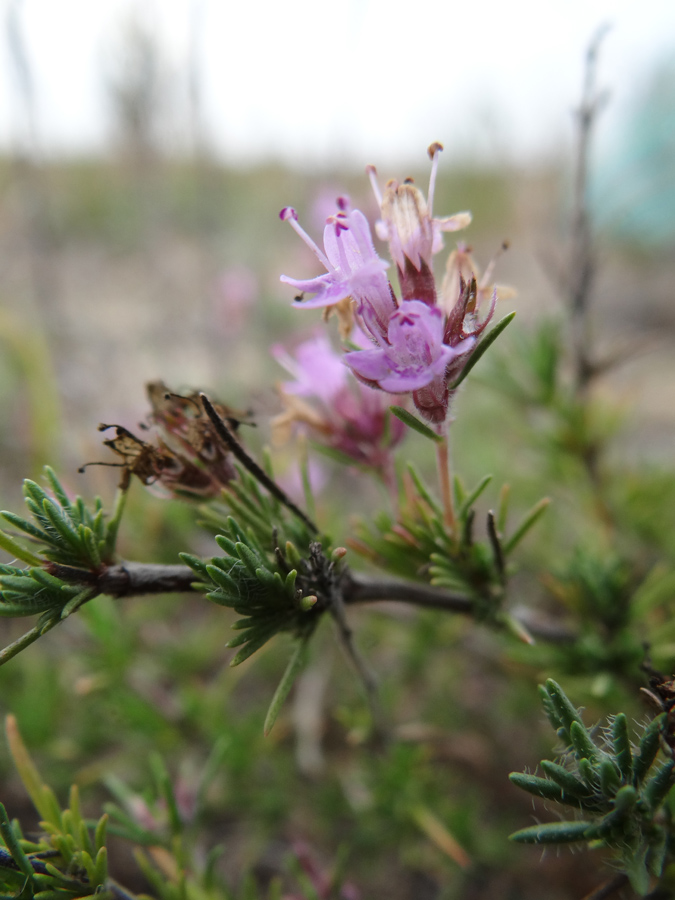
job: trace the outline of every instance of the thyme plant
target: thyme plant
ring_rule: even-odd
[[[577,184],[576,236],[567,326],[549,322],[508,344],[514,313],[504,308],[513,292],[493,282],[494,259],[482,274],[465,243],[448,253],[442,277],[435,276],[435,258],[443,249],[443,235],[464,229],[472,219],[468,211],[437,217],[434,198],[441,146],[433,143],[427,196],[410,179],[379,185],[374,167],[368,168],[380,214],[374,230],[389,247],[389,260],[377,251],[367,217],[341,196],[318,245],[305,231],[295,210],[287,206],[279,216],[295,230],[326,271],[315,277],[280,279],[294,290],[297,310],[323,309],[328,330],[290,349],[277,345],[272,353],[292,377],[280,389],[282,410],[272,423],[273,444],[300,436],[319,451],[384,487],[388,502],[350,527],[321,513],[304,466],[304,504],[292,499],[275,476],[275,453],[250,451],[242,425],[249,417],[200,391],[177,393],[159,381],[148,385],[149,415],[143,438],[118,425],[100,425],[110,456],[103,464],[119,467],[122,479],[110,513],[99,497],[91,504],[71,495],[50,467],[43,482],[24,481],[25,515],[5,510],[0,546],[14,561],[0,566],[0,616],[36,618],[32,627],[0,652],[2,666],[64,621],[107,596],[117,599],[145,594],[200,594],[205,601],[234,611],[231,666],[238,666],[282,633],[291,640],[288,662],[259,727],[269,736],[295,683],[322,644],[319,625],[327,618],[364,691],[370,712],[363,738],[369,752],[387,754],[399,739],[381,701],[377,680],[350,623],[353,606],[389,600],[468,619],[474,632],[495,634],[508,657],[547,676],[540,698],[556,735],[558,759],[541,761],[539,774],[513,772],[511,783],[545,803],[537,813],[548,820],[524,826],[511,836],[516,844],[576,844],[603,850],[615,871],[593,896],[606,897],[629,886],[639,896],[675,897],[674,755],[674,683],[652,667],[651,659],[672,660],[673,554],[636,532],[603,458],[613,430],[597,409],[591,386],[604,367],[593,355],[587,324],[592,261],[583,180]],[[228,847],[212,847],[204,859],[194,846],[192,824],[225,750],[216,742],[189,814],[159,754],[152,757],[154,786],[142,804],[121,781],[107,780],[116,800],[95,823],[83,817],[76,787],[65,810],[39,776],[11,716],[6,724],[13,761],[40,817],[39,832],[28,835],[0,804],[0,894],[25,900],[56,900],[96,895],[125,900],[124,873],[109,873],[106,829],[136,846],[136,859],[154,895],[167,900],[235,897],[216,865]],[[509,507],[524,507],[507,483],[494,492],[490,473],[470,485],[450,467],[450,435],[463,426],[453,404],[464,381],[476,374],[527,416],[538,416],[537,434],[560,473],[582,474],[598,539],[573,549],[540,577],[559,603],[559,615],[523,601],[517,581],[523,543],[549,507],[547,496],[516,517]],[[117,544],[134,479],[173,502],[187,502],[213,540],[209,553],[182,552],[173,564],[131,562],[120,557]],[[617,708],[605,727],[590,726],[551,674],[588,684],[581,697],[610,696],[613,685],[651,700],[654,716],[635,725]],[[296,886],[244,882],[239,896],[356,897],[356,888],[341,875],[325,877],[301,848],[296,854]],[[459,865],[469,869],[472,861],[444,824],[413,798],[400,809]],[[582,111],[581,170],[597,100],[590,80]],[[437,468],[432,478],[407,456],[420,447],[432,449]]]

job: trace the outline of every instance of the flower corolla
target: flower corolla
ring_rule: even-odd
[[[323,252],[300,227],[295,210],[286,207],[279,216],[291,224],[323,264],[327,272],[307,281],[282,276],[281,280],[304,292],[315,294],[311,299],[296,298],[296,308],[329,307],[347,302],[354,308],[358,333],[371,342],[361,349],[349,348],[343,359],[362,383],[393,394],[412,394],[413,402],[425,419],[439,426],[447,419],[452,384],[470,358],[477,339],[492,317],[496,295],[493,290],[492,305],[482,320],[477,319],[478,305],[488,287],[484,280],[477,286],[475,275],[467,276],[471,260],[467,252],[460,248],[449,267],[439,296],[433,271],[433,256],[443,247],[442,233],[467,227],[472,218],[466,211],[441,219],[433,215],[434,188],[441,144],[433,144],[429,149],[432,165],[429,188],[426,199],[409,178],[401,183],[391,180],[380,193],[374,167],[367,167],[382,214],[375,228],[380,238],[386,240],[397,269],[401,298],[397,298],[384,272],[388,265],[377,255],[366,218],[360,211],[351,209],[345,197],[338,200],[338,212],[326,220]]]

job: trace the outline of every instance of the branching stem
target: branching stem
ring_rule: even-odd
[[[163,593],[194,592],[198,577],[188,566],[122,562],[105,568],[98,573],[83,569],[51,563],[48,572],[69,583],[93,587],[97,593],[104,593],[118,598]],[[469,616],[474,613],[474,600],[465,594],[421,583],[384,579],[346,570],[340,575],[339,592],[342,604],[346,606],[384,601],[401,602],[422,608]],[[527,629],[536,636],[551,642],[566,642],[574,639],[574,633],[559,623],[553,621],[527,620]]]

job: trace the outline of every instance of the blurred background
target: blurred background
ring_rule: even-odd
[[[556,303],[556,268],[562,263],[574,141],[574,107],[579,103],[585,48],[600,25],[612,26],[602,48],[597,79],[609,96],[595,136],[591,186],[596,220],[607,255],[620,248],[598,287],[598,305],[612,310],[598,330],[619,328],[618,316],[628,317],[633,335],[672,326],[671,282],[675,225],[675,8],[668,0],[568,2],[459,3],[346,0],[338,9],[306,0],[248,5],[202,0],[62,0],[7,0],[2,8],[0,112],[0,273],[3,461],[16,474],[25,474],[25,447],[42,463],[45,454],[72,453],[69,463],[93,453],[92,429],[100,419],[134,423],[144,407],[143,381],[160,377],[174,386],[196,385],[219,390],[234,403],[274,404],[263,388],[279,375],[267,357],[267,342],[310,327],[309,317],[289,312],[290,289],[277,283],[279,274],[311,275],[313,261],[276,216],[281,205],[296,205],[308,230],[317,236],[337,194],[347,191],[371,215],[376,211],[362,169],[376,163],[382,177],[427,176],[426,146],[439,139],[444,145],[437,209],[441,214],[472,208],[475,221],[466,235],[484,264],[505,237],[512,245],[498,276],[518,289],[517,307],[529,315]],[[672,408],[672,390],[661,375],[658,389],[645,392],[650,404]],[[662,366],[664,354],[655,347],[652,371]]]
[[[586,47],[601,25],[612,26],[601,46],[596,83],[608,95],[594,135],[589,194],[599,258],[591,325],[599,352],[620,357],[599,390],[627,415],[614,452],[626,464],[672,465],[675,404],[675,5],[669,0],[513,0],[509,3],[381,0],[234,3],[216,0],[2,0],[0,26],[0,496],[2,507],[17,510],[22,477],[37,477],[45,461],[56,467],[70,489],[113,497],[115,470],[75,471],[83,461],[106,458],[96,427],[101,420],[135,427],[147,414],[144,383],[161,378],[176,390],[199,387],[255,414],[257,446],[268,440],[267,421],[280,408],[273,384],[285,375],[268,355],[272,342],[294,344],[311,334],[321,315],[290,310],[293,293],[278,276],[311,277],[317,263],[277,214],[285,204],[297,207],[303,226],[317,238],[337,196],[346,192],[373,220],[376,211],[363,167],[375,163],[382,180],[413,175],[422,188],[428,179],[427,145],[444,143],[435,204],[437,214],[472,209],[474,222],[464,235],[483,266],[506,239],[511,247],[499,263],[497,281],[515,287],[521,329],[563,312],[560,276],[568,265],[575,127]],[[365,718],[358,688],[332,650],[315,665],[298,708],[315,713],[304,745],[289,721],[280,723],[271,742],[261,742],[261,717],[286,658],[272,651],[255,670],[226,670],[229,619],[197,599],[163,599],[159,622],[156,599],[114,604],[103,599],[2,671],[2,712],[21,708],[20,725],[58,788],[74,778],[90,786],[111,770],[138,787],[149,748],[163,750],[171,769],[190,782],[218,736],[231,741],[225,776],[214,797],[213,831],[228,838],[228,867],[274,869],[292,837],[309,832],[327,861],[350,839],[356,881],[387,897],[537,897],[539,852],[513,857],[504,835],[530,822],[529,799],[514,802],[504,773],[524,765],[519,746],[542,719],[530,693],[539,674],[520,660],[504,662],[498,638],[428,615],[362,616],[361,638],[385,686],[384,704],[410,734],[385,763],[364,757],[358,745]],[[532,482],[531,456],[519,457],[519,436],[484,442],[485,422],[508,429],[514,422],[477,377],[458,399],[453,437],[458,466],[469,483],[488,471],[511,478],[525,506],[541,496],[542,484]],[[148,498],[135,483],[122,548],[130,557],[174,562],[178,550],[213,552],[211,542],[195,534],[193,509]],[[456,864],[398,812],[402,800],[434,809],[484,865],[470,886],[455,882]],[[594,884],[595,864],[552,856],[545,863],[559,897],[579,897]],[[496,749],[482,726],[493,696],[505,746]],[[376,495],[358,489],[325,501],[324,514],[350,496],[371,507]],[[317,752],[317,703],[332,710]],[[504,670],[528,693],[502,690]],[[3,625],[4,643],[20,634],[22,622]],[[293,755],[319,752],[316,772]],[[7,799],[19,803],[20,790],[10,779]],[[324,765],[330,755],[330,776],[311,782]]]

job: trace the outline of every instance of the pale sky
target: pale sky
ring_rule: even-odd
[[[675,0],[416,0],[406,3],[401,0],[257,0],[3,0],[3,29],[0,35],[0,146],[11,147],[26,133],[25,110],[17,95],[15,71],[8,49],[5,24],[10,8],[16,8],[34,85],[36,129],[41,148],[47,152],[105,149],[111,133],[102,80],[124,18],[136,12],[155,29],[177,86],[170,109],[172,134],[180,139],[186,130],[185,84],[191,43],[198,51],[204,125],[212,145],[231,162],[274,157],[303,165],[347,159],[356,163],[420,158],[431,141],[440,140],[456,156],[534,157],[555,152],[569,138],[570,112],[579,96],[583,53],[591,36],[604,21],[614,26],[603,44],[598,80],[612,91],[612,119],[621,113],[657,61],[675,56]]]

